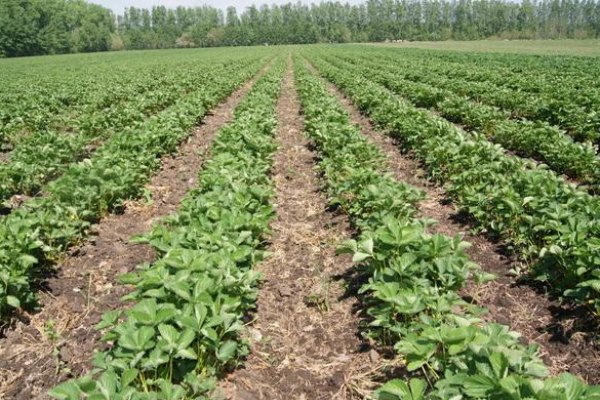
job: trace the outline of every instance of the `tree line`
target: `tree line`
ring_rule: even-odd
[[[513,39],[600,38],[600,0],[523,0],[519,3],[509,0],[368,0],[359,6],[330,1],[307,5],[298,2],[281,5],[250,6],[240,13],[233,6],[224,10],[208,6],[170,8],[158,6],[147,9],[131,7],[125,9],[123,15],[114,15],[109,9],[80,0],[0,0],[0,56],[16,56],[112,50],[276,44],[335,43],[398,40],[472,40],[488,38]]]
[[[24,56],[63,53],[103,51],[112,49],[112,40],[117,38],[117,29],[115,17],[111,11],[101,6],[89,3],[82,0],[0,0],[0,56]]]

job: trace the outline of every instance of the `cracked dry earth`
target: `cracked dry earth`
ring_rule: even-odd
[[[358,318],[354,313],[355,298],[346,296],[342,276],[352,268],[351,258],[335,255],[336,244],[352,236],[346,218],[327,211],[327,201],[320,192],[320,183],[315,170],[315,155],[302,132],[303,124],[290,66],[288,66],[278,107],[279,124],[278,133],[279,149],[275,156],[273,174],[276,190],[277,215],[272,225],[271,256],[259,266],[265,280],[260,290],[255,320],[250,329],[251,353],[242,368],[232,373],[221,386],[226,399],[242,400],[311,399],[352,399],[355,375],[372,366],[369,354],[360,350],[363,346],[358,336]]]
[[[332,94],[336,95],[349,114],[353,123],[359,126],[364,135],[382,150],[388,161],[387,168],[397,180],[412,185],[426,192],[426,199],[419,204],[420,216],[438,221],[430,229],[430,233],[438,233],[450,236],[459,235],[472,245],[465,251],[484,271],[496,274],[496,279],[483,285],[476,285],[473,281],[461,292],[464,297],[488,309],[487,320],[507,325],[513,330],[521,334],[524,343],[534,343],[540,346],[540,354],[552,374],[557,375],[563,372],[571,372],[591,384],[600,383],[600,348],[597,343],[596,325],[581,310],[564,305],[537,287],[519,283],[510,273],[511,269],[523,267],[519,261],[507,255],[497,243],[492,243],[483,235],[471,234],[469,226],[460,217],[455,207],[445,201],[444,189],[429,182],[424,171],[417,162],[401,151],[398,143],[381,131],[376,130],[370,120],[359,112],[349,99],[344,96],[334,85],[322,79]],[[310,69],[318,75],[316,69],[309,64]]]
[[[131,271],[139,264],[153,261],[156,255],[149,245],[131,243],[131,237],[149,231],[160,219],[177,210],[182,199],[189,190],[196,187],[198,174],[208,154],[212,140],[217,130],[233,119],[233,111],[251,88],[258,77],[266,71],[267,65],[256,76],[231,94],[227,99],[204,117],[200,126],[180,147],[178,153],[163,160],[161,168],[151,179],[146,188],[151,197],[152,202],[128,202],[122,214],[108,216],[95,226],[96,236],[87,243],[73,250],[56,266],[54,275],[47,278],[45,287],[40,294],[41,312],[26,316],[0,340],[0,399],[47,399],[49,389],[72,376],[77,376],[89,371],[93,351],[101,346],[99,334],[94,328],[104,312],[124,306],[120,299],[129,289],[115,281],[119,275]]]

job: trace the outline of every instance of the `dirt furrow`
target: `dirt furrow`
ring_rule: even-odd
[[[47,398],[47,390],[67,378],[85,373],[90,367],[90,362],[94,349],[100,346],[100,336],[94,328],[103,313],[122,306],[120,297],[128,292],[128,288],[116,282],[118,275],[131,271],[139,264],[152,261],[156,255],[150,246],[131,243],[131,237],[148,231],[154,223],[177,210],[182,199],[188,191],[196,186],[198,173],[207,157],[212,140],[217,130],[233,119],[233,111],[260,75],[266,71],[267,65],[258,75],[237,90],[225,101],[205,117],[198,129],[181,145],[177,154],[163,159],[160,171],[152,177],[146,188],[147,196],[144,201],[128,202],[122,214],[108,216],[95,227],[95,237],[82,246],[72,249],[64,259],[56,264],[55,275],[48,278],[41,294],[41,312],[27,316],[29,320],[20,322],[0,341],[0,398],[7,399]]]
[[[336,244],[350,237],[351,233],[346,217],[327,212],[327,201],[320,191],[320,183],[315,170],[315,155],[303,133],[303,123],[290,65],[288,66],[278,107],[279,126],[278,131],[279,149],[275,156],[273,175],[276,191],[277,216],[272,225],[271,257],[259,267],[265,280],[259,293],[257,314],[250,330],[251,352],[242,369],[236,371],[229,376],[222,389],[228,399],[258,400],[293,399],[349,399],[348,389],[354,373],[370,363],[368,354],[360,351],[362,344],[358,336],[358,319],[354,313],[355,298],[345,296],[343,275],[352,269],[350,257],[334,255]]]
[[[427,180],[425,172],[415,160],[402,152],[401,148],[392,138],[375,129],[372,122],[360,113],[356,107],[332,84],[323,79],[331,93],[337,96],[351,116],[352,122],[359,126],[364,134],[384,152],[389,160],[388,168],[398,180],[408,183],[426,192],[426,199],[420,203],[421,217],[435,219],[438,223],[429,229],[433,233],[440,233],[450,236],[458,234],[472,246],[466,250],[472,260],[477,263],[486,271],[496,275],[498,279],[483,285],[469,284],[463,294],[474,302],[489,309],[488,320],[507,325],[523,335],[523,340],[528,343],[537,343],[540,347],[542,357],[554,375],[566,370],[581,377],[589,383],[600,383],[600,351],[594,331],[594,326],[580,311],[560,304],[541,289],[524,283],[518,283],[511,271],[524,267],[520,262],[507,255],[501,245],[491,242],[483,235],[474,235],[470,233],[470,227],[459,214],[454,206],[448,203],[442,187],[436,186]],[[310,64],[309,66],[314,73],[319,74]]]

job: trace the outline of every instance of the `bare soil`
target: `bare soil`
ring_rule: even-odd
[[[220,127],[232,120],[233,111],[255,82],[256,77],[237,90],[225,101],[205,117],[198,128],[180,147],[176,155],[164,158],[160,171],[152,177],[146,188],[151,197],[151,201],[128,202],[122,215],[109,215],[95,227],[96,236],[83,245],[73,249],[57,265],[53,276],[48,277],[44,291],[40,295],[41,311],[27,316],[0,340],[0,399],[46,399],[48,389],[69,378],[83,374],[90,370],[90,361],[94,350],[101,346],[99,334],[94,328],[104,312],[124,306],[119,298],[128,292],[128,288],[117,283],[117,276],[133,270],[137,265],[155,260],[156,255],[150,246],[132,243],[129,238],[148,231],[164,217],[176,211],[182,199],[189,190],[197,186],[197,176],[208,153],[213,137]]]
[[[505,251],[503,247],[480,234],[471,234],[471,228],[455,207],[447,202],[443,188],[432,184],[417,161],[402,150],[402,146],[384,133],[375,129],[373,123],[359,112],[355,106],[334,85],[324,81],[331,92],[339,98],[350,115],[353,123],[359,126],[364,134],[385,153],[389,161],[388,168],[399,181],[406,182],[426,192],[426,198],[419,206],[422,217],[434,219],[438,223],[429,229],[433,233],[440,233],[450,236],[459,235],[472,246],[466,250],[471,259],[480,265],[483,270],[497,275],[497,280],[479,286],[471,282],[463,293],[466,298],[490,310],[486,319],[510,326],[513,330],[520,333],[524,342],[539,344],[541,355],[552,373],[570,372],[593,384],[600,383],[600,348],[598,344],[597,325],[585,311],[560,302],[535,285],[518,281],[510,271],[523,267],[520,262]]]
[[[264,278],[264,283],[259,293],[257,312],[249,333],[252,350],[242,369],[233,372],[221,386],[226,398],[239,400],[312,399],[345,399],[354,398],[357,377],[365,370],[373,367],[373,363],[359,336],[358,319],[353,309],[358,299],[346,296],[345,281],[340,277],[353,269],[350,257],[335,255],[335,246],[352,235],[346,217],[329,211],[326,199],[321,193],[320,182],[315,170],[315,155],[308,140],[302,135],[303,124],[290,66],[288,66],[278,107],[279,126],[278,137],[279,149],[275,156],[273,174],[276,190],[277,216],[272,224],[271,257],[259,266]]]

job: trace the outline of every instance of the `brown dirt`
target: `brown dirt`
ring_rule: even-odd
[[[464,241],[471,243],[471,247],[466,250],[471,259],[482,267],[484,271],[495,274],[498,278],[492,282],[479,286],[472,282],[468,285],[463,294],[478,304],[487,308],[489,312],[486,319],[507,325],[521,334],[524,342],[539,344],[541,356],[549,367],[551,373],[556,374],[566,371],[576,374],[589,383],[600,384],[600,350],[596,333],[597,327],[584,312],[555,300],[534,286],[518,283],[509,270],[523,267],[520,262],[508,255],[500,245],[491,242],[483,235],[474,235],[470,233],[470,228],[454,207],[446,202],[443,188],[434,185],[427,180],[425,172],[416,161],[407,154],[402,153],[397,143],[383,132],[376,130],[372,122],[358,111],[351,101],[347,98],[333,85],[324,81],[331,92],[337,96],[351,116],[351,120],[361,128],[362,132],[385,153],[389,161],[388,168],[398,180],[408,183],[426,192],[426,199],[419,204],[422,217],[434,219],[438,223],[429,229],[433,233],[441,233],[449,236],[460,235]]]
[[[89,371],[92,352],[101,346],[99,334],[94,328],[103,313],[123,306],[120,297],[128,292],[128,288],[115,282],[118,275],[131,271],[139,264],[152,261],[156,255],[150,246],[130,243],[131,236],[146,232],[163,217],[176,211],[182,199],[188,191],[197,185],[197,177],[217,129],[232,120],[234,109],[256,81],[255,77],[233,93],[230,97],[204,118],[201,125],[180,147],[178,153],[163,160],[161,169],[150,181],[146,188],[151,196],[152,202],[128,202],[123,214],[107,216],[95,228],[96,236],[87,243],[71,250],[62,261],[58,262],[55,275],[47,278],[45,290],[40,294],[41,312],[27,316],[26,321],[19,322],[0,342],[0,399],[45,399],[47,390],[72,376],[78,376]]]
[[[277,216],[272,225],[271,257],[258,267],[265,280],[259,293],[256,320],[249,332],[252,350],[243,369],[233,372],[222,385],[223,396],[234,400],[283,399],[352,399],[351,389],[359,373],[372,365],[368,353],[360,351],[363,344],[358,336],[358,318],[353,311],[356,299],[345,295],[344,283],[340,276],[352,269],[350,257],[335,255],[335,245],[350,237],[351,233],[346,217],[327,211],[327,201],[320,192],[319,181],[314,168],[315,155],[308,141],[302,134],[303,124],[290,66],[288,66],[278,107],[279,126],[278,131],[279,149],[274,159],[273,177],[276,189]]]
[[[0,150],[0,163],[8,163],[11,157],[11,152],[9,151],[5,152]]]

